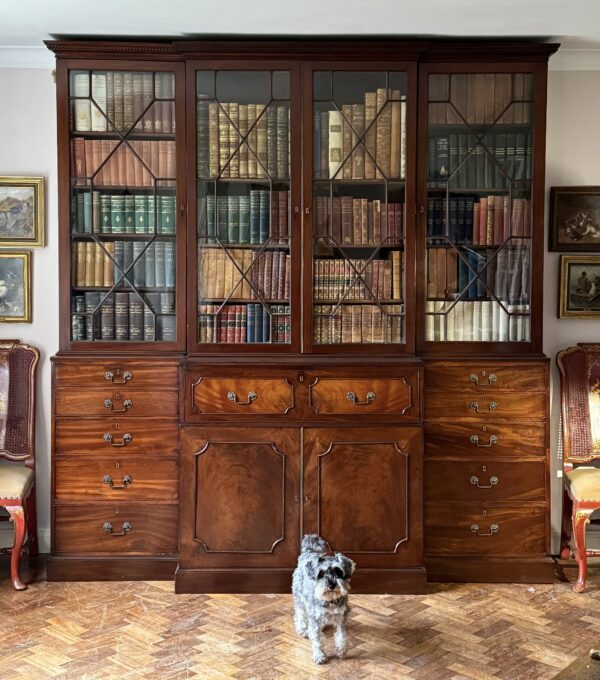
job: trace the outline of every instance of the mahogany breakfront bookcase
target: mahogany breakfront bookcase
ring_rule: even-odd
[[[357,562],[355,589],[365,592],[419,592],[426,580],[545,581],[553,579],[549,555],[548,362],[541,352],[545,125],[547,60],[558,46],[523,42],[277,41],[112,42],[69,40],[46,43],[57,57],[60,260],[60,350],[53,360],[52,554],[48,567],[49,579],[173,578],[178,591],[288,591],[302,533],[316,532]]]

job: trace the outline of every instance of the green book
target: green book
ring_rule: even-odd
[[[176,257],[175,242],[172,240],[164,243],[165,247],[165,286],[170,288],[175,287],[176,265]]]
[[[165,241],[157,241],[154,243],[155,269],[155,286],[161,288],[166,286],[165,252]]]
[[[93,233],[98,233],[101,231],[100,206],[100,191],[92,191],[92,227]]]
[[[125,233],[124,195],[114,194],[111,197],[111,233]]]
[[[215,243],[216,241],[215,209],[215,198],[214,194],[210,194],[205,197],[206,203],[206,213],[205,211],[207,242],[209,243]]]
[[[84,224],[84,201],[82,193],[78,192],[75,196],[75,209],[74,222],[72,226],[72,231],[76,233],[85,233]]]
[[[228,243],[228,200],[227,196],[217,196],[217,202],[216,206],[217,210],[217,236],[221,243]]]
[[[142,252],[146,244],[142,241],[133,241],[133,258],[134,262],[133,273],[133,282],[135,287],[143,287],[145,284],[145,266],[143,257],[139,259]]]
[[[154,195],[147,195],[147,233],[154,234],[155,232],[156,221],[155,216],[155,203],[156,203]]]
[[[124,209],[125,229],[125,233],[135,233],[135,195],[129,194],[124,196]]]
[[[151,243],[148,247],[144,254],[145,270],[145,285],[148,287],[155,287],[156,283],[155,262],[154,243]]]
[[[175,195],[164,195],[162,198],[162,234],[176,234],[175,206]]]
[[[140,234],[147,233],[147,197],[144,195],[134,195],[135,219],[135,233]]]
[[[260,244],[260,190],[250,190],[250,244]]]
[[[250,243],[250,195],[241,195],[239,198],[239,244],[245,244]]]
[[[107,194],[101,194],[100,199],[100,233],[112,233],[111,224],[111,196]]]
[[[235,244],[240,242],[240,230],[239,217],[240,211],[239,196],[227,196],[228,213],[227,226],[227,238],[229,243],[233,243]]]
[[[163,207],[163,195],[156,195],[156,234],[163,234],[163,219],[162,215]]]

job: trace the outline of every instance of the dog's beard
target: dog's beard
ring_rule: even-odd
[[[348,594],[349,586],[343,579],[337,579],[335,588],[331,590],[324,580],[317,582],[315,589],[315,594],[317,598],[328,602],[344,597]]]

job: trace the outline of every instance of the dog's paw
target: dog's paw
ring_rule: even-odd
[[[314,663],[318,664],[322,664],[326,663],[327,659],[327,658],[324,652],[318,652],[320,653],[316,653],[313,655],[313,659]]]
[[[344,648],[337,648],[336,650],[338,658],[342,659],[345,658],[346,654],[346,649]]]

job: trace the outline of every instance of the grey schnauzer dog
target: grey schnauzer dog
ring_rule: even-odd
[[[294,617],[296,630],[299,635],[309,638],[312,644],[313,662],[323,664],[327,659],[322,646],[323,639],[322,632],[325,627],[330,625],[335,628],[334,638],[337,655],[342,659],[346,650],[346,636],[345,625],[349,610],[348,601],[348,592],[350,588],[350,578],[355,568],[355,563],[339,552],[332,553],[327,543],[317,535],[311,534],[304,537],[297,566],[293,574],[292,589],[295,610]]]

